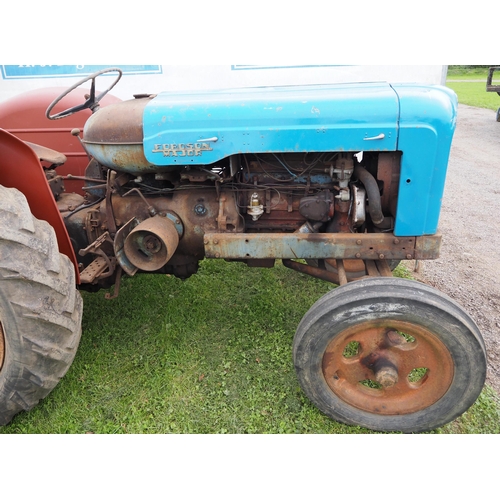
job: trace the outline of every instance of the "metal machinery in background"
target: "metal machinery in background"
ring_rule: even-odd
[[[486,90],[488,92],[496,92],[499,96],[500,94],[500,84],[493,84],[494,73],[497,71],[500,71],[500,66],[496,66],[494,67],[490,67],[489,70],[487,79]],[[496,121],[500,123],[500,108],[498,108],[496,114]]]

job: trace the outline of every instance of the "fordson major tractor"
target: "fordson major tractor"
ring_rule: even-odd
[[[476,324],[462,307],[440,292],[417,281],[392,277],[392,271],[401,260],[437,259],[441,241],[438,224],[449,155],[456,122],[457,98],[448,88],[432,85],[377,83],[266,87],[211,91],[165,92],[99,106],[101,100],[123,75],[119,68],[110,68],[88,76],[60,95],[46,110],[47,120],[59,120],[85,109],[93,111],[82,129],[71,132],[89,157],[80,194],[64,188],[76,176],[57,174],[66,156],[44,146],[26,143],[5,130],[0,131],[0,424],[6,425],[20,411],[31,409],[56,386],[75,356],[81,333],[82,301],[79,290],[112,289],[117,295],[122,277],[145,273],[163,273],[185,279],[197,272],[200,260],[213,258],[244,262],[252,266],[271,267],[278,260],[291,269],[338,285],[314,304],[299,324],[293,342],[293,361],[302,390],[320,411],[335,420],[380,431],[423,432],[446,424],[467,410],[481,393],[486,373],[485,345]],[[88,94],[79,105],[55,111],[62,99],[87,81],[91,82]],[[106,72],[117,76],[104,92],[96,92],[96,79]]]

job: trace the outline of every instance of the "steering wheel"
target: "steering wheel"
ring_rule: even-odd
[[[89,75],[76,83],[55,99],[49,106],[46,111],[46,117],[51,120],[55,120],[64,118],[85,109],[90,109],[94,113],[99,107],[99,102],[118,82],[122,76],[122,70],[118,68],[108,68]],[[90,91],[90,94],[85,96],[87,100],[83,104],[72,107],[53,115],[49,115],[52,110],[63,98],[89,80],[92,80]],[[118,72],[118,76],[108,88],[97,96],[95,94],[95,81],[98,76],[110,72]]]

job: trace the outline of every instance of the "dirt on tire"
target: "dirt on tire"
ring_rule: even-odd
[[[16,189],[0,186],[0,219],[2,230],[0,243],[0,425],[7,425],[15,415],[23,410],[28,411],[49,394],[70,367],[76,353],[81,334],[82,298],[77,290],[73,265],[68,257],[59,253],[55,231],[46,221],[38,220],[32,216],[26,197]]]
[[[433,286],[450,296],[464,307],[477,323],[485,340],[488,362],[487,383],[500,395],[500,221],[498,217],[500,205],[500,124],[496,120],[495,111],[467,106],[459,104],[456,133],[453,140],[439,226],[443,238],[440,258],[434,261],[404,262],[417,279]]]

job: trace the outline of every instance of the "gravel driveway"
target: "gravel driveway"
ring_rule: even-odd
[[[415,277],[432,285],[453,298],[463,306],[475,320],[483,334],[488,354],[488,368],[487,381],[500,395],[500,266],[499,262],[500,248],[500,123],[496,122],[495,111],[459,105],[458,112],[457,129],[453,141],[439,227],[443,237],[441,256],[438,260],[420,262]],[[407,263],[412,271],[415,262]]]

